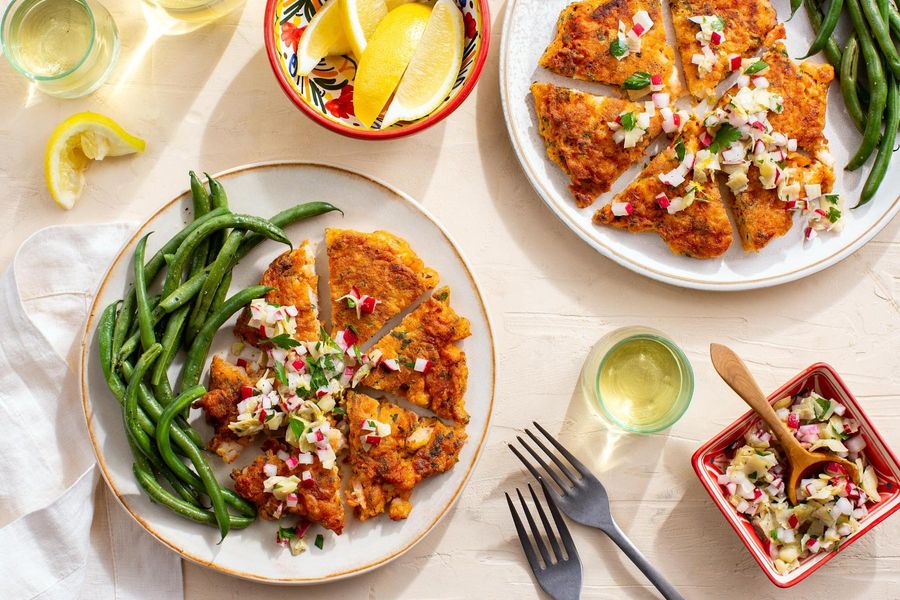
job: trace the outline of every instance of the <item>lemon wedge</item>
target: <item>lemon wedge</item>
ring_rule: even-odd
[[[62,209],[71,209],[80,195],[84,185],[84,172],[92,160],[102,160],[108,156],[120,156],[144,151],[146,145],[145,141],[128,133],[118,123],[103,115],[91,112],[82,112],[73,115],[64,121],[54,130],[47,144],[45,155],[45,177],[52,198]]]
[[[386,0],[386,5],[388,12],[399,6],[405,4],[416,0]]]
[[[344,30],[353,52],[357,58],[361,57],[365,49],[368,39],[373,33],[379,23],[387,14],[388,10],[384,0],[340,0],[343,6],[343,24]]]
[[[417,3],[408,3],[391,10],[378,25],[368,42],[365,50],[360,58],[356,75],[353,100],[355,114],[364,125],[371,127],[392,95],[415,52],[428,23],[431,12],[430,6]]]
[[[402,120],[409,121],[426,116],[437,108],[450,92],[459,74],[464,46],[464,26],[462,14],[453,0],[437,0],[432,10],[431,16],[417,48],[400,82],[383,120],[382,128]]]
[[[300,38],[297,50],[297,71],[299,75],[306,76],[314,70],[322,58],[328,56],[350,54],[351,48],[344,31],[342,20],[341,0],[328,0],[312,18]]]

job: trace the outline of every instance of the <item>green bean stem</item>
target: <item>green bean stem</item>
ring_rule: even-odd
[[[204,173],[207,178],[210,192],[210,203],[212,208],[228,208],[228,200],[224,188],[218,180],[214,179],[206,173]],[[227,237],[227,232],[224,230],[215,232],[211,237],[207,262],[212,263],[218,255]]]
[[[884,73],[879,55],[874,45],[860,7],[859,0],[845,0],[852,23],[857,36],[868,76],[870,91],[869,108],[866,117],[863,139],[857,151],[850,160],[845,168],[851,171],[861,167],[874,150],[879,138],[883,114],[887,98],[887,87]]]
[[[829,41],[833,41],[832,35],[839,19],[843,6],[843,0],[831,0],[824,18],[819,20],[818,9],[815,10],[816,16],[820,22],[818,26],[812,24],[817,33],[807,53],[803,58],[807,58],[817,53],[825,48]],[[806,0],[807,6],[807,15],[811,12],[809,6],[812,0]]]
[[[844,49],[840,70],[840,87],[846,108],[858,130],[863,133],[865,129],[865,116],[857,92],[857,79],[859,56],[859,44],[855,34],[851,34]]]
[[[272,224],[278,227],[283,228],[295,222],[334,211],[344,214],[340,209],[326,202],[315,201],[296,205],[278,213],[269,219]],[[243,258],[254,248],[266,238],[259,234],[247,234],[237,252],[235,258],[236,263]]]

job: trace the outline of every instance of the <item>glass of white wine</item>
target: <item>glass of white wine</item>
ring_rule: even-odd
[[[154,17],[165,25],[168,32],[173,33],[179,33],[193,30],[230,13],[245,2],[245,0],[143,0],[150,9]]]
[[[592,348],[582,371],[583,385],[599,415],[608,423],[629,432],[652,433],[666,429],[675,423],[687,409],[693,393],[694,381],[692,367],[681,349],[661,332],[647,327],[626,327],[608,333]]]
[[[94,0],[12,0],[5,11],[0,32],[0,44],[6,57],[13,67],[33,81],[42,92],[58,97],[73,98],[86,95],[94,91],[106,80],[113,68],[119,53],[118,33],[114,20],[104,6]]]

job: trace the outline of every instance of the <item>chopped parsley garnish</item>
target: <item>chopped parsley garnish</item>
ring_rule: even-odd
[[[346,415],[346,412],[343,407],[339,406],[335,406],[332,410],[332,415],[342,416]]]
[[[289,426],[294,436],[299,440],[302,436],[305,428],[303,422],[297,419],[290,417],[288,421]]]
[[[403,331],[393,331],[389,334],[393,337],[399,340],[401,340],[405,339],[406,335]]]
[[[826,216],[831,223],[836,223],[841,217],[841,211],[833,206],[828,209]]]
[[[284,365],[281,363],[276,361],[274,365],[275,372],[277,380],[283,385],[286,386],[288,385],[287,378]]]
[[[624,80],[622,87],[627,90],[640,90],[647,87],[651,84],[651,77],[650,73],[642,71],[637,71]]]
[[[612,41],[610,45],[610,53],[612,56],[617,58],[625,55],[628,51],[627,45],[621,42],[618,37]]]
[[[815,398],[815,400],[817,407],[815,411],[817,418],[821,418],[827,412],[831,405],[831,401],[824,398]]]
[[[826,193],[825,198],[829,203],[834,204],[838,204],[840,196],[839,194],[827,194]]]
[[[730,124],[725,123],[720,126],[709,148],[710,152],[715,153],[721,149],[726,148],[731,144],[739,140],[742,136],[741,132]]]
[[[316,538],[314,543],[316,547],[320,549],[320,550],[323,549],[324,543],[324,536],[321,534],[317,534]]]
[[[351,309],[355,309],[357,305],[357,302],[355,298],[349,296],[345,298],[347,308]]]
[[[758,60],[750,65],[743,73],[749,76],[758,73],[768,67],[768,63],[763,60]]]
[[[300,345],[300,342],[292,338],[286,333],[283,333],[267,340],[274,345],[284,349],[291,349]]]
[[[627,112],[619,116],[623,128],[627,131],[631,131],[635,127],[636,123],[636,117],[633,112]]]
[[[677,160],[680,162],[684,160],[685,152],[686,150],[683,138],[680,135],[676,138],[674,148]]]
[[[725,21],[721,16],[717,15],[713,15],[711,18],[711,22],[710,26],[713,31],[718,31],[720,32],[724,30],[726,25]]]
[[[296,535],[294,528],[286,527],[279,527],[277,531],[277,535],[279,539],[286,540],[295,539]]]
[[[435,299],[442,302],[446,301],[449,296],[449,292],[447,291],[442,291],[434,296]]]

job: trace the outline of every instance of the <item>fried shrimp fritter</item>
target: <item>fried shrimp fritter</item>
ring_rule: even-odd
[[[411,304],[420,296],[437,283],[438,275],[436,271],[425,266],[406,241],[385,231],[369,233],[339,229],[326,229],[326,248],[329,266],[333,329],[335,333],[351,325],[355,329],[361,343],[371,337],[389,320]],[[361,310],[359,314],[344,297],[355,290],[360,294],[374,298],[377,302],[371,312]]]
[[[233,462],[244,447],[251,442],[253,436],[238,436],[228,427],[229,423],[237,419],[238,415],[237,405],[241,400],[241,386],[252,386],[251,380],[244,368],[232,365],[219,356],[214,356],[210,368],[210,381],[207,392],[192,405],[203,410],[206,420],[214,429],[214,435],[206,447],[217,454],[227,463]]]
[[[669,6],[671,10],[674,30],[688,89],[694,97],[701,100],[711,95],[717,86],[730,72],[729,57],[736,54],[744,57],[757,53],[767,36],[778,24],[776,12],[768,0],[753,0],[746,2],[737,2],[733,0],[670,0]],[[698,66],[691,61],[694,54],[701,54],[701,42],[696,38],[701,26],[688,19],[701,16],[720,17],[724,25],[721,32],[725,40],[713,48],[717,58],[710,71],[701,74]]]
[[[693,117],[685,126],[680,136],[654,158],[634,181],[614,198],[612,202],[630,202],[633,208],[632,214],[625,216],[614,216],[609,203],[595,213],[593,220],[595,224],[608,225],[633,232],[644,232],[655,231],[666,243],[673,253],[695,258],[712,258],[722,255],[729,247],[733,238],[732,227],[727,215],[716,182],[704,183],[702,201],[696,201],[685,209],[671,214],[657,203],[656,196],[662,192],[671,197],[684,195],[689,182],[683,183],[675,189],[661,182],[658,176],[677,167],[680,162],[676,154],[675,146],[682,138],[686,152],[696,153],[699,146],[698,137],[700,125]]]
[[[547,83],[533,83],[530,89],[534,97],[539,131],[544,141],[549,158],[567,174],[573,183],[569,187],[575,197],[577,206],[583,208],[591,205],[597,196],[609,190],[613,182],[632,164],[641,158],[650,142],[659,135],[661,128],[660,116],[655,111],[650,121],[650,128],[633,148],[627,148],[613,139],[613,131],[607,123],[615,121],[620,114],[630,112],[636,115],[644,110],[644,105],[618,98],[602,97]]]
[[[281,254],[271,263],[261,277],[260,284],[274,288],[265,295],[266,301],[271,304],[295,306],[298,310],[294,338],[301,341],[318,340],[320,325],[318,317],[318,298],[317,294],[318,278],[315,271],[315,246],[307,240],[295,249]],[[235,328],[235,334],[246,342],[257,347],[260,341],[260,332],[246,325],[250,319],[250,310],[248,306],[242,313]]]
[[[561,75],[578,79],[598,82],[619,87],[629,76],[640,71],[661,76],[666,90],[676,96],[680,95],[681,87],[674,66],[674,53],[667,41],[659,0],[586,0],[570,4],[559,14],[556,36],[538,62],[541,66]],[[618,25],[620,19],[629,30],[632,25],[632,18],[639,9],[647,11],[654,24],[641,38],[642,49],[640,53],[632,53],[619,60],[610,53],[610,44],[617,39]]]
[[[470,335],[470,323],[451,308],[449,303],[450,291],[445,287],[436,291],[434,295],[402,320],[400,324],[374,346],[373,350],[381,350],[382,359],[396,359],[400,371],[390,371],[383,367],[377,368],[364,380],[364,385],[403,397],[413,404],[427,408],[440,417],[464,424],[468,422],[464,401],[468,372],[465,354],[455,343]],[[417,372],[412,367],[419,358],[430,362],[425,372]]]
[[[314,523],[318,523],[340,535],[345,522],[343,506],[340,501],[339,492],[341,482],[337,467],[326,469],[319,460],[310,465],[298,465],[292,471],[288,466],[277,454],[279,450],[289,452],[292,448],[270,439],[263,444],[264,453],[256,458],[254,462],[242,469],[236,469],[231,473],[236,493],[256,506],[260,517],[267,520],[277,520],[283,516],[291,515],[302,517]],[[296,490],[297,502],[296,506],[289,506],[272,493],[265,491],[264,483],[268,477],[263,470],[267,464],[275,465],[278,477],[296,476],[302,479],[302,472],[309,471],[313,478],[307,483],[301,481]]]
[[[415,486],[427,477],[448,471],[457,462],[459,453],[468,436],[462,427],[450,427],[433,418],[420,418],[415,413],[361,394],[350,392],[347,396],[347,415],[350,424],[348,461],[353,471],[349,487],[345,494],[347,502],[358,519],[365,520],[387,511],[392,520],[406,519],[412,508],[410,496]],[[361,427],[370,419],[389,424],[391,431],[376,444],[365,447],[366,431]]]
[[[775,41],[784,36],[784,28],[780,26],[770,34],[769,48],[761,57],[769,66],[765,73],[771,91],[781,95],[784,109],[779,113],[769,112],[769,121],[773,129],[797,141],[797,151],[788,153],[784,172],[792,172],[792,178],[807,183],[819,183],[824,193],[831,192],[834,176],[827,140],[823,135],[828,87],[834,76],[832,65],[807,62],[798,64],[790,58],[783,43]],[[732,197],[732,208],[744,251],[758,252],[773,239],[787,233],[793,226],[793,213],[786,209],[786,203],[778,197],[777,189],[764,189],[759,181],[759,169],[752,164],[748,173],[748,188]],[[719,106],[725,106],[739,89],[732,87],[719,101]]]

